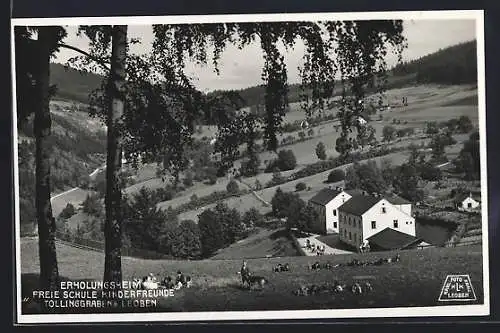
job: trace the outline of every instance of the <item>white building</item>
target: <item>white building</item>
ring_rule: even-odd
[[[338,208],[347,201],[354,195],[362,193],[358,190],[344,190],[339,187],[334,188],[336,189],[326,188],[320,191],[313,197],[309,200],[309,204],[314,208],[320,217],[316,224],[313,227],[314,231],[321,234],[325,234],[334,232],[338,233],[339,229],[339,217]]]
[[[415,220],[412,216],[411,207],[411,203],[397,196],[390,197],[361,194],[355,195],[338,208],[339,216],[339,234],[340,240],[347,244],[357,248],[366,240],[368,240],[372,249],[398,249],[422,242],[416,238]],[[372,237],[381,232],[384,233],[372,239]]]
[[[467,193],[469,194],[463,194],[458,196],[455,201],[458,210],[463,211],[467,211],[469,212],[474,210],[480,206],[480,201],[477,197],[476,200],[471,193]]]

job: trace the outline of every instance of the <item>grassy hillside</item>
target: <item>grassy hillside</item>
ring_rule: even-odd
[[[178,270],[193,277],[193,288],[174,292],[176,296],[158,300],[158,308],[150,308],[146,311],[205,311],[294,310],[348,308],[403,307],[447,305],[457,305],[452,302],[440,303],[437,300],[446,277],[449,273],[463,273],[469,275],[478,300],[467,304],[483,304],[482,250],[481,246],[466,246],[454,248],[435,248],[400,252],[401,261],[380,266],[344,267],[330,270],[310,271],[307,266],[317,260],[323,263],[346,264],[355,258],[365,261],[394,256],[393,252],[313,257],[297,257],[262,259],[248,259],[249,268],[254,274],[266,277],[271,282],[262,291],[249,291],[241,287],[240,277],[237,273],[241,265],[241,260],[209,260],[195,261],[143,260],[128,258],[122,260],[123,278],[127,280],[145,275],[151,272],[159,276],[172,275]],[[60,274],[65,278],[77,280],[102,280],[105,256],[101,253],[88,251],[59,244],[57,246]],[[302,285],[333,283],[334,279],[347,284],[357,281],[363,282],[368,281],[373,285],[373,291],[360,295],[355,295],[349,292],[338,294],[321,294],[309,296],[296,296],[292,293]],[[37,241],[28,239],[23,241],[21,263],[23,295],[30,295],[32,290],[36,288],[38,280]],[[278,263],[290,263],[290,272],[274,273],[271,268]]]
[[[53,101],[51,105],[52,121],[52,131],[50,139],[51,149],[51,181],[52,193],[55,194],[80,185],[88,178],[88,174],[104,163],[106,136],[105,128],[99,121],[89,118],[84,105],[76,103]],[[20,205],[22,234],[29,233],[33,230],[35,219],[34,195],[35,191],[35,170],[34,166],[35,154],[35,147],[33,129],[33,120],[32,118],[19,130],[19,175]],[[54,214],[60,212],[61,208],[55,210]]]

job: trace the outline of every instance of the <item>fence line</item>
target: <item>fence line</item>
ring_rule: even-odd
[[[98,252],[104,253],[105,249],[105,243],[103,242],[74,236],[70,234],[60,232],[56,232],[56,240],[66,245],[71,246],[78,248],[82,248]],[[145,259],[172,259],[172,257],[158,252],[144,249],[140,249],[124,246],[122,246],[121,250],[121,254],[124,256],[140,258]]]

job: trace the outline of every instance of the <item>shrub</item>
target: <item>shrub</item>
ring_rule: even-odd
[[[316,153],[317,157],[321,160],[326,160],[326,157],[327,159],[325,144],[324,146],[323,142],[319,142],[317,146],[316,147]]]
[[[189,187],[193,185],[193,177],[192,173],[188,171],[186,174],[185,178],[183,180],[183,184],[187,187]]]
[[[59,217],[63,219],[67,219],[71,217],[76,214],[76,211],[74,206],[70,203],[68,203],[64,209],[63,209],[59,215]]]
[[[300,182],[298,183],[297,183],[295,187],[297,191],[302,191],[306,189],[307,187],[307,186],[304,182]]]
[[[387,141],[388,142],[394,139],[394,138],[396,134],[396,130],[394,127],[390,126],[384,126],[383,131],[383,141]]]
[[[226,187],[227,192],[231,194],[237,194],[239,192],[239,188],[238,183],[234,180],[230,180]]]
[[[251,209],[245,212],[242,218],[242,222],[247,229],[251,229],[257,226],[261,226],[264,225],[264,216],[255,208],[251,208]]]
[[[327,182],[331,183],[341,181],[345,179],[345,172],[341,169],[335,169],[329,173],[327,180]]]
[[[278,154],[277,167],[282,171],[291,170],[295,168],[297,163],[296,162],[296,158],[292,150],[280,150]]]
[[[280,172],[274,172],[273,175],[272,180],[267,183],[267,187],[271,187],[282,184],[286,182],[286,179],[282,176]]]

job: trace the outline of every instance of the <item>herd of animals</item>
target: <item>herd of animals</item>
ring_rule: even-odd
[[[292,293],[297,296],[305,296],[328,293],[341,293],[346,291],[350,291],[354,294],[361,294],[369,292],[373,290],[373,287],[370,282],[354,282],[349,285],[336,280],[331,283],[304,285],[302,285]],[[397,254],[393,257],[381,258],[371,261],[361,261],[357,259],[354,259],[349,262],[344,264],[340,263],[334,265],[329,262],[321,263],[318,261],[308,265],[308,269],[313,271],[323,269],[330,270],[338,267],[347,266],[368,266],[372,265],[377,266],[389,263],[400,262],[400,255]],[[245,260],[239,273],[241,276],[243,286],[249,289],[253,287],[258,287],[262,288],[269,283],[268,279],[262,276],[253,275],[250,271]],[[273,267],[273,272],[277,273],[290,271],[290,265],[287,263],[283,264],[279,263]]]
[[[350,285],[336,281],[332,283],[326,283],[322,285],[317,285],[313,284],[308,286],[303,285],[292,293],[298,296],[304,296],[325,293],[337,293],[349,290],[356,295],[374,290],[372,286],[369,282],[355,282]],[[140,289],[155,289],[162,288],[173,289],[190,288],[192,285],[192,280],[189,275],[185,275],[179,270],[174,280],[170,275],[159,281],[152,273],[140,279],[134,279],[135,285]],[[400,257],[398,253],[395,257],[381,258],[371,261],[361,261],[357,259],[353,259],[349,262],[336,264],[334,265],[329,262],[323,263],[317,261],[307,266],[308,270],[312,271],[321,270],[330,270],[344,266],[368,266],[373,265],[377,266],[400,261]],[[249,289],[256,287],[264,288],[265,285],[269,283],[268,279],[262,276],[258,276],[251,273],[249,269],[246,261],[243,261],[242,269],[238,272],[241,276],[243,286]],[[286,264],[278,263],[272,269],[274,273],[286,272],[290,271],[290,266],[287,262]]]

